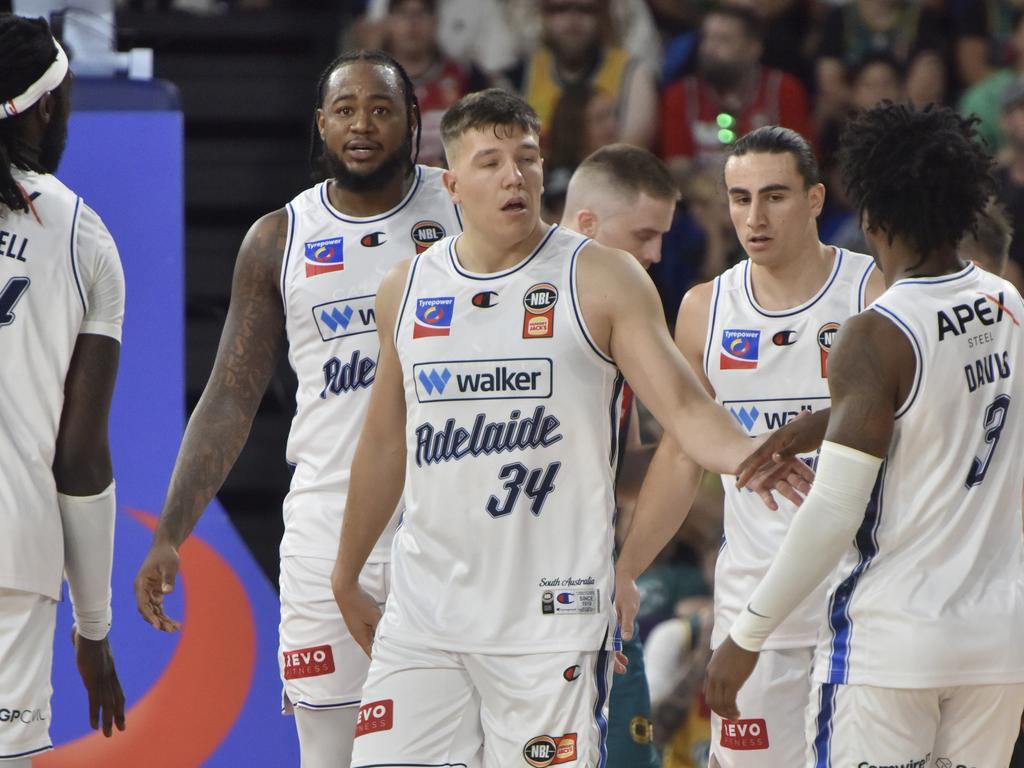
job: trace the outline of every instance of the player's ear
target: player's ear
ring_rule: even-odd
[[[820,214],[824,204],[826,192],[824,185],[820,182],[809,187],[807,194],[812,214],[816,219]]]
[[[315,111],[315,121],[318,133],[322,142],[324,141],[326,116],[322,108],[317,108]]]
[[[578,211],[575,216],[574,228],[582,234],[588,237],[592,238],[596,237],[599,223],[597,215],[591,209],[583,208]]]
[[[445,169],[442,175],[442,183],[449,194],[453,203],[460,204],[461,200],[459,194],[456,174],[451,169]]]

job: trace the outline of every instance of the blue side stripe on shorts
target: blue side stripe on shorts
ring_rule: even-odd
[[[594,712],[595,719],[598,728],[600,740],[599,759],[596,768],[607,768],[607,741],[608,723],[604,713],[604,708],[607,698],[607,675],[608,653],[605,649],[598,652],[595,672],[597,685],[597,699]]]
[[[837,686],[828,682],[820,685],[819,700],[819,711],[817,719],[817,733],[813,743],[814,763],[814,768],[831,768],[831,746],[832,724]]]

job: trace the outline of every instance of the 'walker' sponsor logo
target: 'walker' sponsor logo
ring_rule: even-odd
[[[749,370],[756,369],[759,355],[760,330],[724,329],[721,341],[720,362],[720,370],[727,370],[745,369]]]
[[[761,750],[769,748],[769,741],[765,719],[743,719],[741,720],[722,720],[721,727],[721,746],[735,750]]]
[[[560,422],[556,416],[546,413],[544,406],[538,406],[531,415],[524,417],[520,409],[512,410],[508,420],[487,422],[486,414],[478,413],[470,427],[459,426],[454,418],[447,419],[442,427],[436,427],[428,422],[416,426],[416,464],[421,467],[427,465],[476,456],[550,446],[564,438],[559,432]]]
[[[361,736],[373,733],[391,730],[393,726],[393,699],[387,699],[368,703],[360,706],[357,718],[355,737]]]
[[[283,651],[284,665],[284,676],[286,680],[319,676],[330,674],[336,671],[331,646],[325,645],[302,649]]]
[[[829,399],[826,395],[817,397],[769,399],[749,401],[724,401],[723,405],[745,429],[749,433],[756,436],[764,432],[777,429],[787,424],[802,413],[812,413],[823,408],[829,407]]]
[[[376,331],[374,302],[376,296],[371,294],[333,301],[317,305],[312,308],[312,314],[322,339],[324,341]]]
[[[545,358],[516,358],[508,359],[427,362],[415,364],[412,370],[418,402],[437,402],[461,400],[482,400],[536,398],[549,398],[552,393],[552,360]]]

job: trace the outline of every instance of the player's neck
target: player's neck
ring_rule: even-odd
[[[880,253],[880,258],[885,281],[887,288],[900,279],[937,277],[956,273],[965,268],[966,264],[955,247],[946,247],[931,252],[923,260],[919,252],[897,238],[891,246]]]
[[[552,226],[538,219],[534,228],[526,238],[512,245],[498,244],[483,231],[475,228],[468,222],[463,233],[456,242],[456,254],[458,262],[464,270],[478,274],[488,274],[501,272],[514,267],[528,257],[537,247]]]
[[[807,243],[796,258],[790,258],[773,265],[756,264],[751,260],[750,277],[755,299],[760,306],[769,311],[783,311],[799,306],[814,297],[821,289],[833,271],[838,252],[833,247],[822,244],[815,238]]]
[[[415,178],[415,168],[408,173],[400,173],[377,188],[365,191],[355,191],[347,189],[338,184],[336,180],[331,180],[326,187],[330,204],[341,213],[357,218],[364,218],[384,213],[396,207],[403,199],[408,192]]]

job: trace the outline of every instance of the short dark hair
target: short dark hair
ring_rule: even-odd
[[[754,11],[742,6],[727,5],[719,3],[715,5],[706,12],[705,18],[715,15],[727,17],[737,21],[742,25],[745,34],[748,38],[763,41],[765,35],[764,26],[760,18]]]
[[[990,198],[984,208],[978,213],[973,235],[979,247],[985,254],[997,266],[999,274],[1005,270],[1014,233],[1012,224],[1003,205],[994,198]]]
[[[888,50],[876,50],[868,53],[854,65],[849,68],[846,73],[846,82],[851,85],[870,67],[879,64],[887,66],[902,83],[906,73],[904,65]]]
[[[924,258],[939,248],[956,246],[968,231],[974,232],[978,215],[984,208],[994,188],[990,173],[992,159],[980,143],[975,127],[979,120],[975,117],[962,117],[949,107],[930,105],[920,110],[886,101],[880,105],[857,114],[848,123],[840,139],[839,161],[849,198],[862,220],[867,216],[867,225],[886,231],[890,241],[900,236]]]
[[[319,134],[316,116],[316,111],[323,107],[326,85],[332,74],[341,67],[360,61],[389,68],[397,75],[402,87],[402,94],[405,106],[410,142],[414,147],[414,153],[409,164],[415,165],[419,155],[421,130],[419,105],[414,85],[403,67],[389,54],[381,50],[359,50],[342,53],[329,63],[319,76],[316,86],[316,96],[311,133],[309,161],[314,177],[321,180],[327,176],[326,164],[323,157],[325,148]],[[417,124],[413,136],[413,122]]]
[[[656,199],[676,201],[680,198],[680,192],[666,164],[648,150],[623,143],[616,143],[600,148],[583,160],[577,169],[577,173],[584,172],[597,172],[605,175],[617,191],[624,192],[634,195],[642,193]]]
[[[441,137],[447,154],[449,146],[468,131],[493,128],[497,136],[499,130],[519,129],[528,133],[540,134],[541,123],[534,109],[523,99],[517,95],[498,88],[489,88],[462,97],[445,112],[441,124]]]
[[[820,183],[820,171],[812,148],[804,137],[791,129],[775,125],[770,125],[754,129],[740,138],[729,147],[726,158],[742,156],[749,153],[789,154],[793,157],[798,171],[804,181],[805,189]]]
[[[44,74],[57,57],[57,49],[47,22],[42,19],[30,19],[11,14],[0,14],[0,102],[5,102],[19,95]],[[0,120],[0,203],[13,210],[29,211],[29,205],[21,189],[11,174],[12,166],[24,170],[48,173],[20,139],[27,112]]]

